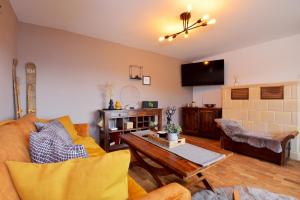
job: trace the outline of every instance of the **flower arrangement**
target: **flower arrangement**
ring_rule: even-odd
[[[182,130],[182,128],[180,126],[173,123],[171,124],[166,125],[165,130],[169,133],[174,133],[179,134]]]

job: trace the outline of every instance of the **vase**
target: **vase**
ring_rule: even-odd
[[[114,110],[113,100],[111,99],[110,98],[108,110]]]
[[[168,140],[171,141],[177,141],[178,139],[178,134],[176,133],[168,133]]]

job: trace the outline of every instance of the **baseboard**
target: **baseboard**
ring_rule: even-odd
[[[290,152],[290,157],[291,159],[300,161],[300,152]]]

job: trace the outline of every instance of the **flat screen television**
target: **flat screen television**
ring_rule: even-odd
[[[224,85],[224,61],[223,59],[221,60],[217,60],[201,62],[194,63],[184,64],[181,65],[181,76],[182,86],[191,86],[212,85]]]

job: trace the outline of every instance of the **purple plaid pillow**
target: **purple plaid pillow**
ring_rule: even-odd
[[[85,158],[88,156],[83,145],[74,145],[69,135],[61,124],[57,121],[53,121],[45,125],[40,132],[34,132],[30,134],[30,153],[32,161],[36,163],[48,163],[65,161],[70,159],[77,158]]]

